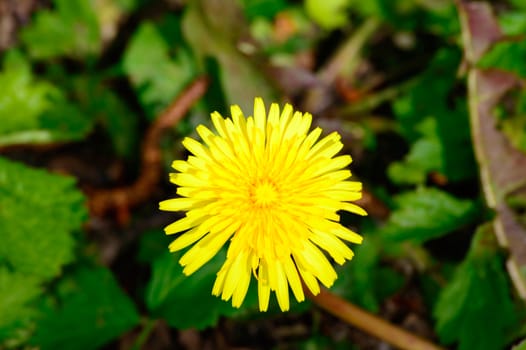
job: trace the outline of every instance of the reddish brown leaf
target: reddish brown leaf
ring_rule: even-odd
[[[480,166],[481,178],[487,203],[497,214],[494,220],[494,229],[500,244],[509,249],[511,254],[507,266],[514,283],[521,296],[526,299],[526,277],[519,272],[526,270],[526,228],[520,224],[518,215],[507,203],[508,197],[518,191],[526,190],[524,179],[526,172],[526,155],[513,147],[504,134],[497,128],[496,119],[492,114],[493,109],[507,92],[513,89],[519,88],[519,78],[509,73],[495,70],[481,70],[475,67],[474,63],[485,53],[490,46],[501,38],[501,33],[489,3],[475,2],[459,2],[458,5],[461,18],[466,58],[471,66],[468,72],[468,89],[473,141],[475,145],[476,156]]]

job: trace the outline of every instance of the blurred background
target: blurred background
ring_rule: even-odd
[[[225,258],[221,254],[190,277],[183,276],[177,254],[169,254],[163,227],[183,214],[159,212],[157,202],[174,196],[176,188],[168,182],[171,161],[188,157],[180,142],[184,136],[197,137],[194,128],[200,124],[210,125],[209,112],[218,111],[228,117],[230,104],[239,104],[250,116],[254,97],[261,96],[267,102],[292,103],[297,110],[313,113],[315,126],[341,133],[355,179],[364,182],[364,198],[359,202],[370,214],[364,219],[342,213],[342,223],[364,235],[364,244],[353,247],[356,257],[338,270],[339,277],[331,292],[379,317],[448,349],[526,349],[519,341],[526,336],[526,89],[526,2],[519,0],[467,2],[443,0],[225,0],[0,0],[0,349],[393,349],[388,340],[379,340],[306,301],[282,314],[273,299],[268,313],[259,313],[254,282],[240,310],[210,295],[215,275]]]

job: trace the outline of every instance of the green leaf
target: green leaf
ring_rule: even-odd
[[[526,78],[526,67],[524,63],[526,60],[526,40],[518,40],[516,41],[505,41],[499,42],[493,46],[489,52],[488,52],[479,60],[478,65],[482,68],[497,68],[514,73],[523,78]]]
[[[57,300],[51,300],[42,306],[42,317],[37,321],[36,330],[31,342],[43,349],[96,349],[135,326],[139,321],[139,316],[134,305],[127,295],[121,290],[110,271],[105,268],[79,268],[71,278],[62,279],[59,284]]]
[[[45,171],[33,169],[0,157],[0,225],[2,233],[2,244],[0,244],[0,316],[0,339],[16,344],[23,344],[30,335],[31,326],[37,313],[33,301],[41,292],[41,284],[60,274],[63,266],[73,259],[74,240],[71,234],[73,230],[78,230],[87,215],[83,203],[84,199],[81,193],[75,188],[73,179],[50,174]]]
[[[140,4],[142,0],[115,0],[115,2],[122,10],[126,11],[130,11],[134,10],[139,7]]]
[[[76,188],[72,178],[50,174],[43,170],[36,170],[0,157],[0,226],[2,230],[2,244],[0,244],[0,262],[4,262],[16,271],[43,280],[49,279],[58,275],[63,265],[71,261],[73,257],[74,240],[71,234],[73,230],[78,230],[87,216],[83,195]]]
[[[509,0],[509,3],[513,5],[513,8],[514,6],[516,10],[526,10],[526,4],[521,0]]]
[[[442,113],[446,111],[451,112],[447,105],[447,100],[449,92],[452,88],[455,82],[455,73],[460,62],[460,53],[457,49],[449,48],[444,48],[437,52],[425,71],[420,74],[417,80],[406,94],[401,96],[394,101],[393,105],[393,109],[398,120],[401,124],[403,133],[409,140],[413,140],[421,134],[417,126],[425,119],[431,117],[437,117],[437,113]]]
[[[442,236],[473,222],[478,218],[479,208],[475,201],[458,199],[447,193],[434,188],[418,188],[417,190],[403,193],[395,196],[394,200],[395,208],[392,212],[387,222],[381,231],[387,238],[395,240],[412,240],[416,242],[421,242]]]
[[[149,230],[142,233],[140,239],[139,246],[136,258],[139,262],[146,263],[153,263],[160,255],[164,255],[166,253],[167,247],[173,239],[169,236],[165,235],[163,229],[156,229],[154,230]]]
[[[393,110],[402,127],[402,133],[410,143],[421,142],[411,146],[411,151],[403,164],[394,165],[395,169],[390,170],[394,182],[419,184],[427,173],[432,170],[438,171],[452,181],[459,181],[473,178],[476,174],[476,165],[472,147],[468,114],[465,99],[459,99],[451,101],[450,95],[455,83],[455,73],[460,62],[460,55],[457,49],[445,48],[438,52],[428,68],[421,75],[408,93],[395,100],[393,104]],[[407,180],[403,178],[407,174]]]
[[[338,278],[331,290],[335,293],[350,300],[368,310],[374,313],[378,312],[381,302],[391,296],[403,286],[404,282],[404,277],[400,274],[389,267],[382,264],[382,256],[395,254],[399,254],[400,245],[395,242],[384,240],[382,236],[377,234],[378,230],[377,224],[370,220],[365,220],[361,226],[361,231],[364,237],[366,237],[361,245],[353,247],[355,255],[353,259],[342,266],[337,268]]]
[[[375,292],[376,288],[375,283],[376,279],[371,277],[378,271],[379,263],[379,246],[377,240],[373,238],[365,240],[360,246],[353,248],[355,255],[353,260],[338,268],[337,272],[339,276],[331,290],[335,293],[349,299],[368,310],[372,312],[377,312],[379,308],[379,301]]]
[[[87,55],[93,55],[99,53],[101,46],[101,38],[98,21],[92,1],[88,0],[78,0],[74,1],[66,0],[54,0],[55,10],[42,10],[37,12],[33,21],[21,31],[21,39],[28,49],[31,56],[38,59],[47,59],[62,56],[69,56],[81,58]]]
[[[439,119],[428,117],[414,127],[423,136],[412,143],[410,150],[402,162],[393,162],[388,169],[388,174],[392,182],[399,184],[408,184],[419,185],[424,184],[429,172],[434,171],[447,175],[449,180],[462,180],[474,175],[474,171],[470,168],[466,170],[461,170],[466,168],[466,164],[471,164],[473,161],[473,154],[469,151],[458,151],[461,149],[471,149],[471,145],[455,145],[459,142],[469,142],[468,138],[459,138],[450,136],[451,132],[448,134],[441,135],[442,131],[447,128],[464,127],[469,131],[469,126],[459,123],[460,119],[456,121],[442,114]],[[465,117],[458,115],[459,119]]]
[[[191,276],[185,276],[182,272],[182,268],[178,263],[181,253],[172,254],[167,252],[154,260],[152,268],[152,277],[147,287],[146,300],[146,305],[153,315],[163,318],[173,327],[180,329],[193,328],[202,329],[216,324],[220,316],[232,316],[244,313],[243,309],[232,308],[230,301],[225,302],[211,294],[212,288],[216,275],[224,261],[225,253],[220,253]],[[241,308],[252,307],[256,304],[253,291],[249,291],[247,297]]]
[[[87,117],[80,109],[77,105],[64,100],[64,96],[60,95],[55,99],[51,99],[52,105],[47,110],[42,113],[39,119],[40,123],[40,128],[48,134],[48,138],[46,142],[71,141],[83,139],[92,129],[94,124],[93,120]]]
[[[460,181],[473,180],[477,175],[477,162],[476,164],[471,138],[467,107],[467,101],[461,98],[453,102],[454,106],[453,110],[447,109],[441,111],[437,118],[437,134],[440,141],[441,149],[441,166],[440,173],[446,176],[448,180],[453,182]]]
[[[346,0],[327,0],[323,1],[313,0],[305,0],[304,6],[307,13],[313,20],[317,24],[324,29],[331,30],[341,27],[349,23],[349,17],[345,10],[349,6],[349,2]]]
[[[35,79],[32,74],[30,65],[24,57],[17,51],[11,51],[6,54],[3,66],[3,70],[0,74],[0,86],[2,86],[2,93],[0,97],[0,115],[2,115],[2,123],[0,123],[0,145],[56,142],[82,139],[93,127],[93,121],[88,118],[79,110],[77,106],[67,101],[63,93],[58,88],[47,82]]]
[[[512,348],[512,350],[526,350],[526,339],[522,341],[517,345]]]
[[[455,3],[450,1],[422,2],[417,0],[416,2],[420,8],[415,17],[420,17],[419,23],[425,28],[432,33],[449,39],[458,36],[460,32],[460,22]],[[382,0],[385,2],[391,2],[388,0]]]
[[[124,56],[123,67],[130,79],[138,95],[140,101],[151,119],[163,110],[192,79],[196,75],[192,59],[187,49],[179,43],[175,57],[171,56],[171,48],[153,23],[144,22],[134,34]]]
[[[521,35],[526,32],[526,11],[522,12],[515,11],[511,12],[505,12],[500,14],[498,19],[499,21],[499,25],[502,30],[506,35],[510,36],[517,35]]]
[[[252,22],[254,19],[263,17],[268,19],[272,19],[278,13],[287,9],[287,4],[286,0],[242,0],[245,15],[247,16],[248,20]]]
[[[412,144],[409,152],[403,161],[391,163],[388,169],[389,178],[395,183],[400,184],[424,184],[428,173],[431,171],[438,171],[443,169],[442,158],[443,149],[439,139],[437,136],[436,123],[435,119],[429,118],[420,123],[420,130],[429,130],[421,132],[425,135]]]
[[[2,94],[0,94],[0,115],[2,115],[2,123],[0,123],[0,135],[6,134],[22,130],[39,128],[39,115],[50,105],[49,96],[57,94],[57,90],[49,83],[40,81],[36,82],[33,79],[30,65],[20,52],[16,51],[8,51],[4,59],[3,69],[0,75],[0,86],[2,86]]]
[[[41,289],[36,278],[28,276],[15,272],[11,272],[6,268],[0,266],[0,315],[3,315],[0,319],[0,340],[10,336],[9,332],[13,327],[20,326],[35,314],[35,310],[29,306],[29,302],[35,299],[41,293]]]
[[[370,234],[361,245],[354,248],[355,256],[353,260],[338,268],[337,272],[339,276],[331,290],[335,293],[344,297],[372,312],[378,312],[380,304],[384,299],[394,294],[404,284],[404,279],[400,274],[389,268],[381,266],[380,257],[382,241],[380,237]]]
[[[457,34],[460,29],[459,21],[454,3],[450,1],[434,1],[400,0],[396,1],[388,0],[373,0],[369,1],[353,0],[348,0],[349,6],[352,10],[357,12],[362,17],[367,18],[372,16],[379,17],[397,29],[402,30],[416,32],[422,32],[427,31],[438,35],[447,37]]]
[[[510,91],[495,108],[493,112],[497,120],[497,126],[507,137],[510,142],[519,150],[526,152],[526,88],[517,87],[517,88]]]
[[[484,350],[503,349],[507,342],[506,336],[511,329],[518,326],[517,312],[512,301],[510,288],[504,268],[504,261],[498,251],[498,245],[490,224],[478,229],[473,239],[470,250],[466,258],[458,268],[449,284],[442,290],[434,310],[434,315],[437,320],[436,330],[444,343],[449,344],[458,341],[460,350]]]
[[[247,113],[253,109],[254,97],[260,96],[266,101],[274,101],[277,97],[275,89],[270,83],[264,69],[255,58],[249,57],[241,53],[238,46],[243,40],[243,33],[248,35],[249,29],[242,12],[237,3],[232,1],[224,2],[209,0],[190,1],[183,18],[182,25],[184,36],[204,68],[207,57],[212,57],[218,62],[219,76],[223,94],[228,105],[237,104]]]
[[[115,151],[120,155],[127,157],[135,156],[137,151],[138,117],[137,113],[129,108],[122,98],[106,83],[102,76],[97,75],[81,76],[66,80],[66,72],[60,72],[58,76],[67,81],[63,89],[72,90],[79,107],[85,115],[89,115],[91,119],[104,127],[111,139]]]
[[[500,130],[506,135],[508,139],[515,147],[523,152],[526,152],[526,88],[518,88],[507,94],[506,98],[496,107],[495,112],[497,119],[497,124]]]

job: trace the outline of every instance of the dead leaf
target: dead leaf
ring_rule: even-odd
[[[479,2],[462,2],[457,2],[461,19],[466,58],[469,66],[468,73],[468,87],[470,115],[472,127],[472,135],[477,159],[479,164],[484,193],[488,206],[495,210],[494,229],[500,244],[510,250],[510,257],[507,264],[508,270],[517,290],[523,299],[526,299],[526,276],[520,272],[526,270],[526,229],[520,222],[519,216],[507,202],[508,196],[526,190],[524,179],[526,175],[526,155],[513,147],[507,138],[496,126],[496,119],[492,114],[493,109],[505,94],[511,90],[519,87],[520,79],[512,74],[495,70],[482,70],[476,67],[476,63],[480,58],[502,35],[489,3]]]

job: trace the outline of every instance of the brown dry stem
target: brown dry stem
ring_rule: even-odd
[[[116,212],[118,220],[121,224],[127,222],[129,218],[129,208],[137,205],[148,199],[161,177],[161,151],[159,146],[159,142],[161,135],[165,130],[174,126],[185,116],[188,111],[205,93],[208,85],[208,80],[204,77],[200,77],[190,84],[161,114],[152,124],[147,131],[141,149],[141,163],[140,174],[136,181],[128,186],[120,187],[109,189],[95,190],[89,193],[89,206],[93,215],[98,216],[103,216],[112,211]]]
[[[364,310],[335,295],[328,291],[322,289],[320,293],[315,296],[310,293],[307,288],[304,288],[306,294],[316,305],[347,323],[373,336],[383,340],[400,349],[409,350],[442,350],[444,349],[428,341],[392,324],[387,321]]]

